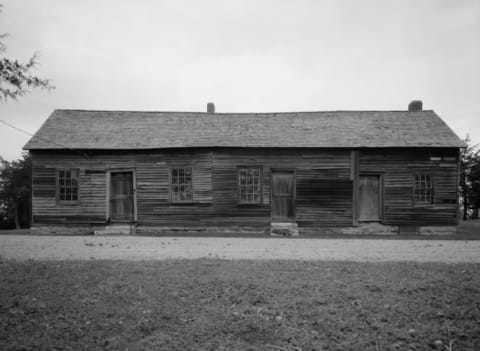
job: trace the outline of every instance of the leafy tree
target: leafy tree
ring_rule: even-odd
[[[469,195],[469,204],[472,210],[472,219],[479,219],[480,199],[480,161],[478,158],[477,161],[470,170],[469,178],[470,182],[470,187],[471,187]]]
[[[460,156],[460,187],[463,209],[463,220],[467,220],[469,216],[469,212],[473,212],[473,217],[478,219],[478,215],[480,204],[480,152],[478,149],[478,145],[472,145],[469,136],[467,135],[464,141],[467,145],[466,149],[461,149]]]
[[[7,227],[14,224],[16,229],[24,228],[30,226],[31,208],[31,159],[28,153],[25,153],[22,159],[10,162],[1,159],[0,174],[0,226]]]
[[[7,47],[3,41],[7,36],[7,34],[0,34],[0,101],[5,101],[9,99],[16,99],[17,97],[22,96],[29,92],[28,88],[39,88],[52,89],[53,87],[48,79],[43,79],[33,74],[32,71],[38,63],[38,54],[34,53],[32,57],[26,62],[21,62],[15,59],[4,57],[7,51]],[[3,6],[0,3],[0,14]]]

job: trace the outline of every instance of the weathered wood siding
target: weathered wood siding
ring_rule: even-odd
[[[33,169],[33,225],[56,224],[105,223],[107,218],[107,185],[108,171],[121,170],[135,170],[136,183],[137,222],[142,225],[175,226],[262,226],[270,224],[270,187],[272,170],[294,170],[296,183],[296,221],[301,226],[351,226],[354,222],[354,171],[351,166],[355,160],[350,149],[261,149],[212,148],[208,149],[182,149],[159,151],[125,152],[88,152],[88,156],[75,152],[32,151]],[[457,149],[441,150],[425,150],[359,149],[358,173],[374,173],[382,175],[384,192],[383,219],[385,224],[398,225],[451,225],[456,223],[457,169]],[[262,168],[262,203],[254,205],[238,204],[237,169],[242,166],[253,166]],[[172,204],[169,200],[169,168],[192,166],[193,202],[186,204]],[[58,168],[79,168],[80,199],[77,205],[63,205],[56,202],[56,172]],[[417,206],[413,204],[413,176],[414,172],[429,172],[433,175],[435,188],[434,205]],[[440,161],[431,161],[430,156],[445,157]]]
[[[105,182],[105,171],[95,172],[84,171],[92,169],[87,162],[81,162],[74,157],[38,156],[34,152],[32,172],[32,207],[33,224],[38,223],[61,224],[101,223],[105,221],[105,199],[106,195]],[[82,201],[78,204],[74,204],[70,205],[57,203],[56,196],[56,168],[81,168],[82,170],[79,175],[79,194]]]
[[[349,178],[350,170],[350,150],[274,149],[233,150],[227,149],[215,150],[213,164],[213,195],[215,218],[215,222],[230,224],[257,225],[270,223],[270,193],[271,173],[272,169],[295,170],[296,186],[296,220],[301,226],[342,225],[347,226],[352,224],[352,183]],[[239,205],[237,199],[237,166],[257,166],[262,168],[262,178],[263,200],[261,205]]]
[[[350,150],[317,151],[313,150],[261,149],[213,149],[204,151],[180,150],[123,153],[119,152],[90,152],[87,157],[77,153],[65,153],[33,152],[33,224],[50,223],[100,223],[106,221],[106,202],[107,170],[134,169],[136,174],[137,222],[145,225],[214,226],[230,225],[253,226],[267,225],[270,221],[270,178],[272,169],[291,169],[296,171],[296,213],[298,224],[307,226],[332,225],[350,225],[352,214],[352,184],[349,178],[350,168]],[[237,166],[257,166],[262,168],[262,203],[257,205],[239,205],[237,197]],[[177,166],[193,166],[193,204],[173,204],[169,202],[169,168]],[[80,169],[80,200],[78,205],[59,205],[56,200],[55,169],[72,167]]]
[[[33,224],[48,223],[105,223],[107,216],[107,171],[124,170],[135,170],[136,180],[137,220],[143,224],[164,224],[177,222],[186,225],[199,222],[212,211],[211,162],[211,155],[207,152],[168,152],[136,153],[108,153],[100,152],[84,154],[76,153],[59,153],[33,152]],[[169,167],[192,166],[193,170],[193,183],[194,191],[192,204],[179,205],[169,203]],[[79,204],[65,205],[56,202],[56,191],[55,172],[56,168],[76,168],[80,170],[80,193]]]
[[[136,154],[131,156],[135,158],[136,165],[138,218],[138,223],[149,225],[197,225],[212,214],[212,183],[211,179],[212,167],[212,154],[207,151],[181,151],[153,152],[149,154]],[[193,202],[186,204],[172,204],[169,200],[169,167],[185,167],[192,167]]]
[[[457,221],[458,157],[458,149],[427,149],[404,149],[400,150],[382,149],[360,150],[360,173],[375,173],[383,175],[384,197],[384,223],[388,225],[456,225]],[[434,190],[433,204],[423,205],[415,205],[413,198],[415,172],[433,175]],[[430,160],[432,156],[436,160]]]

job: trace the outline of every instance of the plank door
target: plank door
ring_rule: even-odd
[[[294,172],[281,171],[283,172],[275,171],[272,173],[271,198],[271,213],[272,219],[279,220],[292,220],[295,216],[295,191]]]
[[[129,222],[134,220],[134,213],[133,178],[133,172],[117,172],[111,173],[110,186],[110,220],[120,222]]]
[[[380,221],[381,215],[381,201],[380,180],[380,176],[376,175],[365,175],[359,177],[359,199],[358,210],[359,216],[358,221]]]

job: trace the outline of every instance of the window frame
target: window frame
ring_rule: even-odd
[[[434,182],[434,177],[431,173],[419,172],[413,174],[413,204],[416,206],[429,206],[434,204],[435,187]],[[430,201],[418,200],[417,199],[417,177],[420,177],[420,182],[422,185],[422,177],[429,177],[430,179]],[[425,198],[425,189],[427,188],[421,188],[419,189],[423,189],[422,193]]]
[[[78,205],[80,202],[80,168],[56,168],[56,200],[57,204],[68,205]],[[74,170],[76,173],[76,178],[75,176],[76,182],[76,200],[70,199],[72,200],[61,199],[60,196],[61,191],[61,187],[74,189],[75,187],[63,185],[60,185],[60,172],[73,172]],[[72,174],[70,174],[70,178],[73,179]]]
[[[237,166],[237,203],[240,205],[261,205],[263,202],[263,167],[259,166]],[[242,200],[241,197],[240,171],[244,170],[252,170],[250,169],[258,170],[259,172],[259,200],[257,201],[253,200],[255,201]]]
[[[169,167],[169,175],[168,173],[169,181],[169,202],[172,204],[189,204],[193,203],[194,199],[193,173],[193,167],[189,165],[181,165],[177,166],[173,166]],[[179,169],[183,169],[185,173],[185,169],[190,169],[191,194],[191,198],[189,199],[182,200],[176,199],[174,199],[173,193],[173,178],[172,174],[175,169],[178,171]],[[177,187],[179,184],[178,182]]]

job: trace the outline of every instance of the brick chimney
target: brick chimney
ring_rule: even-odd
[[[423,107],[423,104],[421,100],[412,100],[408,106],[408,111],[412,112],[421,111],[422,111]]]
[[[207,113],[213,113],[211,114],[215,113],[215,104],[212,102],[208,102],[207,105]]]

